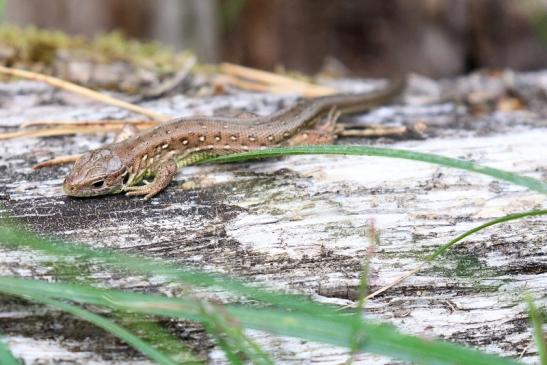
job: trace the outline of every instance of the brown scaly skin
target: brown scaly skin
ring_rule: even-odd
[[[364,111],[387,102],[399,94],[404,87],[404,79],[395,79],[383,90],[360,94],[339,94],[301,100],[293,106],[267,116],[243,116],[239,118],[207,117],[196,117],[178,118],[130,137],[120,142],[110,144],[82,155],[65,179],[63,187],[66,194],[71,196],[84,197],[119,193],[125,191],[129,195],[144,195],[146,200],[157,194],[167,186],[176,174],[178,168],[212,157],[263,148],[283,145],[328,143],[333,137],[333,127],[337,117],[342,113],[351,113]],[[138,185],[146,176],[154,176],[153,182],[145,185]]]

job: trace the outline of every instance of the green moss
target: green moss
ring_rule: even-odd
[[[85,278],[89,273],[89,266],[86,261],[81,262],[75,261],[71,262],[55,261],[44,261],[44,266],[51,269],[51,273],[54,277],[59,278],[63,280],[68,282],[79,283],[87,283],[92,282],[91,277]]]
[[[175,333],[171,333],[167,327],[166,329],[167,321],[160,322],[157,318],[144,316],[140,314],[128,313],[121,311],[115,311],[114,314],[120,325],[132,332],[161,352],[167,355],[176,361],[181,364],[199,364],[204,361],[198,358],[192,354],[186,343],[177,338]]]
[[[458,255],[456,263],[455,274],[460,277],[471,277],[475,276],[479,273],[481,273],[484,268],[484,266],[476,256],[466,255]]]
[[[32,27],[23,28],[11,25],[0,25],[0,45],[4,50],[3,63],[8,65],[23,64],[32,69],[52,66],[59,55],[59,51],[69,51],[72,56],[99,63],[109,63],[117,61],[126,62],[136,67],[149,69],[159,72],[173,72],[179,69],[191,54],[187,52],[176,52],[156,42],[130,40],[120,32],[113,32],[101,35],[92,40],[79,36],[70,36],[58,31],[45,30]]]

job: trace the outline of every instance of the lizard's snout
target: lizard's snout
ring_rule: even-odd
[[[75,192],[76,188],[71,182],[70,180],[70,176],[69,176],[64,180],[63,185],[63,190],[65,194],[73,196]]]
[[[70,196],[85,196],[85,189],[82,183],[78,178],[77,174],[74,174],[72,170],[66,177],[63,182],[63,189],[64,193]]]

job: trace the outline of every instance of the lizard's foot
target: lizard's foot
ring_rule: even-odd
[[[139,133],[138,129],[135,125],[131,124],[124,124],[124,125],[118,134],[115,136],[114,143],[117,143],[122,141],[130,137]]]
[[[154,184],[147,184],[149,185],[135,186],[131,186],[126,188],[126,195],[129,196],[140,196],[144,195],[144,200],[147,200],[151,198],[161,191],[163,189],[154,189]]]
[[[131,196],[140,196],[144,195],[144,199],[147,200],[151,198],[157,194],[165,188],[171,181],[176,174],[177,170],[177,166],[174,160],[168,160],[159,165],[158,165],[154,180],[150,183],[146,185],[136,186],[131,186],[126,188],[126,195]]]

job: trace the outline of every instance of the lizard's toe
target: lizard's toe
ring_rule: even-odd
[[[160,192],[162,189],[157,187],[152,184],[148,184],[150,185],[128,187],[126,190],[126,195],[129,196],[143,196],[144,194],[144,200],[148,200]]]
[[[149,193],[149,189],[147,189],[147,186],[133,186],[131,187],[127,187],[126,190],[126,195],[129,196],[139,196],[146,195]]]

